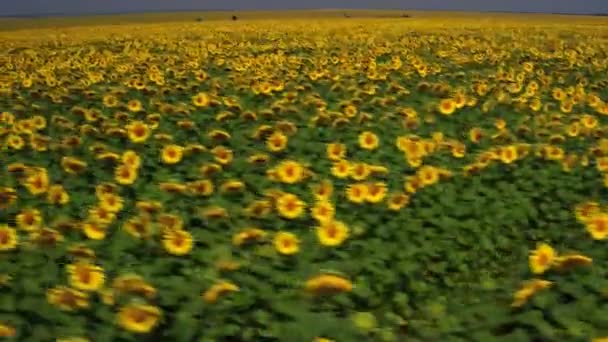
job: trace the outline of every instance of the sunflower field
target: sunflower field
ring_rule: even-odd
[[[313,19],[156,23],[0,31],[0,341],[317,341],[608,341],[608,152],[608,19],[556,20],[549,16],[534,20],[506,19]]]

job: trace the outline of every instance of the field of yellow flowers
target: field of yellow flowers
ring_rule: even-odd
[[[544,17],[534,20],[428,19],[308,19],[86,26],[0,32],[0,296],[0,337],[22,341],[494,341],[604,341],[608,333],[608,107],[608,20],[566,21]]]

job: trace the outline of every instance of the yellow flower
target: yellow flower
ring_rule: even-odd
[[[118,213],[123,207],[123,199],[119,195],[111,193],[106,193],[98,197],[100,201],[99,206],[105,210],[112,213]]]
[[[215,146],[211,151],[214,157],[215,161],[216,161],[221,165],[227,165],[231,163],[233,159],[233,151],[223,146]]]
[[[141,239],[145,239],[149,237],[151,233],[151,228],[149,218],[145,216],[147,214],[143,214],[140,216],[136,216],[129,219],[124,223],[123,227],[127,233],[136,238]]]
[[[83,223],[82,230],[86,237],[93,240],[104,240],[107,234],[107,230],[106,226],[100,223],[88,221],[88,222]]]
[[[508,146],[500,148],[498,153],[501,161],[506,164],[509,164],[518,159],[518,150],[516,146],[510,145],[512,146]]]
[[[456,104],[454,100],[450,98],[446,98],[448,99],[442,99],[439,104],[438,109],[440,113],[445,115],[449,115],[453,114],[456,108]]]
[[[137,169],[141,166],[141,158],[136,152],[131,150],[127,150],[122,154],[121,159],[122,163],[132,168]]]
[[[608,238],[608,214],[602,213],[598,213],[589,218],[585,223],[586,229],[591,235],[593,239],[598,240],[603,240]]]
[[[343,179],[344,178],[348,177],[350,173],[351,167],[350,163],[346,160],[344,160],[344,159],[334,163],[331,169],[331,172],[334,177]]]
[[[226,281],[220,281],[212,286],[208,290],[203,293],[202,297],[204,301],[211,304],[216,302],[220,297],[231,292],[237,292],[240,290],[238,286],[230,282]]]
[[[439,180],[439,172],[437,168],[430,166],[422,166],[417,172],[417,176],[422,186],[429,186],[438,182]]]
[[[208,94],[203,92],[201,92],[192,97],[192,103],[197,107],[205,107],[209,106],[210,102],[211,102]]]
[[[172,144],[163,147],[161,155],[162,159],[162,161],[166,164],[174,164],[178,163],[182,160],[183,154],[183,147],[178,145]]]
[[[281,182],[285,183],[292,184],[296,183],[300,181],[304,178],[304,168],[300,163],[291,160],[287,160],[280,163],[277,167],[277,172],[278,178]]]
[[[162,242],[163,246],[168,253],[174,255],[178,256],[182,256],[188,254],[192,250],[193,246],[193,240],[192,235],[188,232],[184,230],[171,229],[164,232]]]
[[[312,186],[312,191],[314,196],[316,200],[321,201],[326,201],[330,199],[333,193],[333,185],[331,181],[327,179],[324,179],[319,183]]]
[[[18,227],[25,231],[33,231],[39,229],[41,226],[43,221],[41,212],[37,209],[31,209],[23,209],[20,213],[16,215],[16,222]]]
[[[364,183],[356,183],[348,186],[346,190],[346,196],[348,200],[354,203],[360,204],[364,202],[367,197],[368,188],[366,184]]]
[[[87,293],[67,287],[63,286],[59,286],[54,288],[48,289],[46,294],[48,302],[62,310],[67,311],[72,311],[89,307],[89,298]]]
[[[338,161],[344,158],[346,154],[346,147],[344,144],[336,143],[329,143],[331,144],[327,144],[326,151],[327,156],[329,160],[334,161]]]
[[[16,335],[16,329],[12,326],[6,323],[0,322],[0,338],[6,338],[15,337]]]
[[[382,201],[385,197],[387,192],[387,185],[383,182],[376,182],[372,183],[367,183],[367,190],[365,196],[365,200],[370,203],[378,203]]]
[[[539,279],[535,279],[524,282],[522,288],[515,292],[514,296],[514,300],[510,306],[517,308],[523,306],[534,294],[543,289],[545,289],[551,286],[552,282]]]
[[[18,197],[17,192],[15,189],[8,187],[0,187],[0,211],[9,207],[16,201]]]
[[[132,112],[137,112],[142,110],[142,105],[140,101],[134,99],[129,101],[128,100],[127,106],[128,110]]]
[[[47,199],[49,203],[53,204],[64,205],[68,203],[70,199],[69,195],[65,190],[63,186],[58,184],[54,184],[56,185],[53,185],[48,188]]]
[[[151,285],[146,282],[140,275],[130,273],[121,275],[115,278],[112,283],[112,287],[111,291],[120,294],[132,294],[139,295],[143,296],[147,298],[153,298],[157,295],[157,290]]]
[[[349,173],[351,178],[358,181],[365,180],[371,173],[371,168],[368,164],[364,163],[353,163],[350,167]]]
[[[61,165],[64,171],[70,174],[77,174],[82,172],[88,167],[87,163],[81,160],[74,157],[70,157],[64,156],[61,160]]]
[[[105,277],[102,267],[86,262],[79,262],[74,264],[69,264],[67,267],[70,285],[79,290],[88,291],[95,291],[101,288],[105,281]]]
[[[353,284],[347,279],[337,275],[331,274],[322,274],[309,279],[305,285],[305,290],[310,293],[316,295],[334,294],[338,293],[349,292],[353,290]]]
[[[115,170],[115,181],[122,185],[130,185],[134,183],[138,177],[138,173],[137,169],[132,168],[127,165],[118,165]]]
[[[49,185],[49,179],[48,174],[46,169],[39,168],[35,170],[26,178],[25,182],[25,186],[32,195],[38,195],[46,193],[48,189]]]
[[[129,332],[144,334],[150,332],[159,322],[161,315],[161,310],[155,306],[144,304],[133,303],[121,307],[117,315],[118,325]]]
[[[332,203],[326,200],[321,200],[316,203],[311,210],[313,218],[320,222],[324,222],[333,219],[335,213],[335,209]]]
[[[266,232],[264,230],[257,228],[248,228],[233,235],[232,240],[233,245],[238,246],[258,241],[262,239],[266,236]]]
[[[552,247],[544,243],[540,243],[534,251],[532,251],[529,257],[529,264],[531,271],[535,274],[541,274],[545,272],[552,267],[555,262],[557,255],[555,251]]]
[[[278,152],[284,150],[287,145],[288,139],[286,135],[279,131],[276,131],[269,136],[266,141],[266,145],[269,150],[273,152]]]
[[[212,181],[210,180],[205,179],[203,180],[199,180],[187,183],[186,185],[189,192],[194,195],[203,196],[210,196],[214,191],[214,186]]]
[[[379,138],[373,133],[368,131],[364,131],[366,132],[361,133],[358,138],[359,146],[364,149],[367,150],[372,150],[376,149],[379,145]]]
[[[0,225],[0,251],[7,251],[12,250],[16,248],[18,243],[18,238],[16,230],[5,225]]]
[[[566,271],[574,267],[579,266],[588,266],[592,264],[593,260],[587,256],[576,254],[569,254],[571,255],[558,256],[555,260],[555,264],[554,268],[560,271]]]
[[[344,223],[340,221],[336,220],[327,221],[321,222],[320,226],[317,227],[317,236],[321,244],[325,246],[333,247],[341,245],[349,236],[349,230],[348,226]]]
[[[298,238],[295,234],[287,232],[278,232],[273,239],[273,243],[275,248],[277,252],[283,255],[293,255],[298,253],[299,251],[300,242]]]
[[[301,216],[304,211],[306,204],[295,195],[293,194],[286,193],[278,197],[276,206],[278,211],[281,216],[289,219],[293,219]]]
[[[144,122],[140,121],[133,121],[126,126],[127,134],[129,140],[135,143],[143,143],[149,138],[151,131],[150,127]]]
[[[396,211],[398,211],[408,204],[410,199],[408,195],[402,192],[398,193],[395,193],[390,196],[388,200],[388,206],[389,210]]]

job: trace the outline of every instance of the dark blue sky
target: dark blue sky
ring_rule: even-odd
[[[379,8],[454,10],[501,11],[510,11],[575,13],[608,12],[608,0],[296,0],[147,0],[0,0],[0,15],[60,13],[70,14],[142,11],[176,10],[193,9],[207,10],[220,9],[278,9],[301,8]]]

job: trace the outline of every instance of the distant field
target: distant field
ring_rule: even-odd
[[[531,14],[491,13],[424,11],[390,10],[361,10],[333,9],[331,10],[305,10],[277,11],[200,11],[156,13],[142,13],[99,15],[67,16],[60,16],[29,18],[14,17],[0,18],[0,30],[30,29],[41,28],[58,28],[80,26],[109,25],[120,24],[143,24],[177,22],[195,22],[199,17],[206,21],[230,21],[233,15],[237,16],[239,20],[259,20],[289,18],[308,18],[312,19],[331,18],[347,19],[346,15],[352,18],[398,18],[406,20],[415,18],[419,19],[440,18],[499,18],[513,20],[550,20],[572,24],[583,23],[587,24],[608,23],[608,17],[592,16],[573,16],[567,15]],[[411,18],[401,18],[405,14]]]
[[[221,341],[260,342],[608,341],[608,17],[427,12],[326,10],[277,12],[201,12],[2,20],[0,34],[0,340],[35,342]]]

